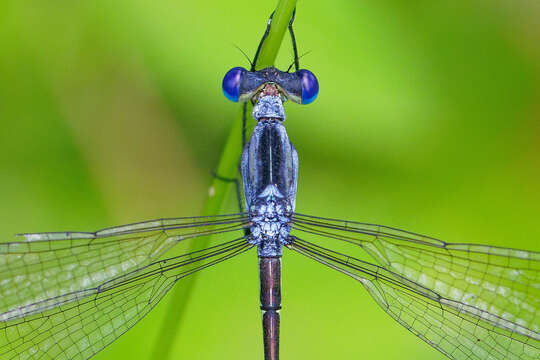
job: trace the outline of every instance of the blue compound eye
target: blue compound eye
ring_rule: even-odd
[[[240,95],[240,85],[244,74],[247,70],[241,67],[235,67],[228,71],[225,75],[222,83],[222,87],[224,95],[230,100],[237,103]]]
[[[296,75],[300,78],[302,87],[302,104],[308,104],[314,101],[318,95],[319,87],[318,82],[316,78],[313,73],[308,70],[303,69],[297,71]]]

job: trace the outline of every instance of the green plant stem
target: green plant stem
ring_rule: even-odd
[[[182,283],[172,289],[169,298],[169,305],[164,319],[161,326],[161,330],[154,345],[154,350],[152,354],[152,359],[169,360],[174,339],[178,336],[179,329],[183,315],[187,308],[190,295],[197,279],[199,273],[195,273],[182,280]],[[297,1],[293,0],[279,0],[274,13],[270,30],[262,46],[256,66],[257,69],[273,66],[275,60],[279,50]],[[224,149],[216,171],[220,177],[231,178],[237,178],[239,161],[242,149],[242,128],[243,108],[241,107],[231,129]],[[203,209],[202,215],[214,215],[219,214],[227,194],[234,187],[232,183],[223,181],[214,177],[209,190],[209,194]],[[191,243],[188,251],[192,251],[206,247],[210,240],[210,237],[199,239]],[[251,104],[248,104],[248,116],[251,112]]]

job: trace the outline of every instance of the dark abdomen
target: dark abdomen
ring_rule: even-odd
[[[279,311],[281,308],[281,257],[261,257],[259,260],[260,286],[260,295],[261,309],[263,313],[262,319],[263,327],[263,336],[265,360],[279,360],[279,339],[280,317]]]

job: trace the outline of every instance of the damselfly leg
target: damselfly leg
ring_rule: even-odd
[[[298,71],[299,69],[299,60],[295,35],[294,36],[293,24],[295,17],[296,12],[296,8],[295,8],[292,15],[291,19],[289,23],[288,28],[290,34],[294,56],[294,60],[295,70]]]

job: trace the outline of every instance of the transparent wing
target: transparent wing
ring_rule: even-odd
[[[451,358],[460,359],[519,359],[540,358],[540,282],[539,278],[540,254],[535,252],[470,244],[451,244],[432,238],[384,226],[307,216],[296,214],[292,226],[297,237],[309,237],[326,246],[335,239],[358,245],[382,266],[365,263],[358,259],[320,248],[338,257],[343,264],[327,259],[322,262],[347,274],[362,282],[381,307],[405,327]],[[319,247],[315,245],[308,254],[321,261],[321,254],[312,252]],[[301,240],[295,241],[296,251]]]
[[[223,261],[248,250],[253,246],[241,238],[202,250],[155,262],[91,286],[64,294],[50,297],[0,314],[0,359],[88,359],[128,330],[151,310],[176,282],[195,272]]]
[[[236,214],[222,216],[163,219],[109,228],[94,232],[67,232],[23,234],[27,241],[0,243],[0,314],[12,313],[27,309],[28,305],[81,290],[95,287],[102,283],[157,260],[169,249],[175,245],[186,240],[214,234],[237,231],[246,226],[247,220],[244,214]],[[4,316],[0,315],[0,322]]]

